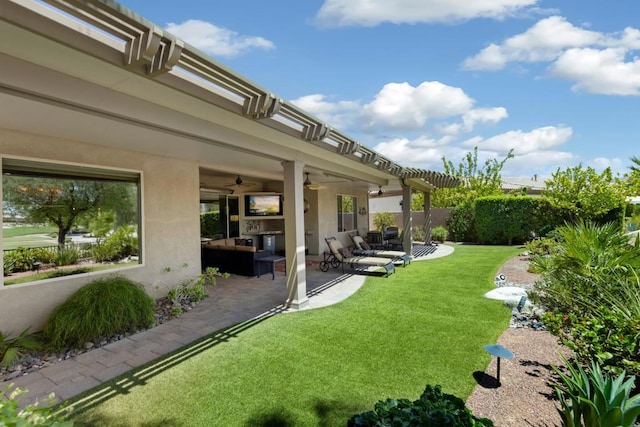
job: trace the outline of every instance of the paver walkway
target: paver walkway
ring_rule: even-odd
[[[205,346],[222,341],[247,326],[247,321],[253,324],[273,315],[290,311],[282,303],[286,298],[286,283],[284,274],[280,272],[273,281],[270,274],[258,278],[233,275],[227,279],[219,278],[216,287],[210,290],[210,297],[202,301],[193,309],[177,318],[148,330],[129,336],[121,340],[76,356],[6,382],[0,382],[0,390],[4,390],[10,383],[29,392],[21,397],[24,404],[43,399],[53,393],[59,401],[74,397],[122,374],[174,352],[203,337],[212,336],[200,345]],[[326,273],[320,272],[316,264],[307,267],[307,280],[309,308],[317,308],[335,303],[346,298],[362,286],[366,276],[347,274],[342,274],[340,269],[332,269]],[[448,255],[454,250],[450,245],[433,246],[414,246],[415,261]],[[168,358],[160,360],[163,369],[181,360],[184,356],[179,352]],[[203,351],[199,346],[185,348],[185,352]],[[146,369],[150,374],[155,368],[153,363]],[[145,371],[136,376],[144,377]],[[402,267],[396,272],[401,274]],[[118,385],[127,388],[126,384]]]

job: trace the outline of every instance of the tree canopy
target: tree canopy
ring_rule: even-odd
[[[74,227],[109,211],[117,212],[124,220],[131,220],[131,212],[136,210],[137,203],[132,203],[131,186],[121,184],[123,183],[95,180],[48,177],[28,177],[11,175],[3,177],[4,201],[14,211],[24,215],[27,220],[36,223],[49,223],[58,227],[58,243],[60,247],[64,246],[66,236]]]
[[[621,207],[624,201],[624,193],[619,185],[617,185],[610,168],[606,168],[600,175],[591,167],[583,168],[581,164],[574,167],[569,167],[563,170],[559,169],[546,181],[543,196],[555,207],[563,210],[568,214],[568,218],[573,222],[578,220],[591,221],[617,208]]]

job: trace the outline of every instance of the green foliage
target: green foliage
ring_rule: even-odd
[[[85,342],[95,342],[119,333],[132,332],[149,327],[154,322],[154,300],[148,296],[142,286],[120,276],[113,276],[108,278],[95,280],[77,291],[64,303],[56,308],[44,330],[44,336],[46,341],[52,348],[59,349],[82,346]]]
[[[541,254],[533,256],[531,266],[534,272],[542,273],[542,280],[538,281],[530,294],[531,299],[549,311],[543,318],[548,329],[574,351],[581,360],[597,359],[609,370],[618,372],[624,369],[640,374],[640,354],[638,346],[640,339],[640,284],[638,280],[638,272],[640,268],[640,246],[629,244],[628,238],[620,233],[617,226],[610,224],[602,225],[581,223],[574,226],[566,225],[557,229],[559,236],[557,251],[549,255]]]
[[[413,241],[424,242],[426,238],[426,235],[424,227],[413,227],[412,231],[413,235]]]
[[[75,247],[67,247],[60,249],[56,252],[55,256],[54,261],[57,266],[61,266],[72,265],[77,263],[80,256],[79,250]]]
[[[20,272],[33,270],[35,262],[40,262],[44,264],[48,264],[54,262],[56,253],[55,251],[48,250],[44,248],[31,248],[19,247],[12,251],[8,251],[4,253],[4,273],[7,275],[12,272]]]
[[[207,267],[204,273],[194,278],[182,280],[175,288],[169,290],[168,295],[169,300],[171,300],[173,304],[178,304],[189,301],[198,302],[202,300],[208,296],[205,287],[210,286],[212,287],[216,285],[217,277],[222,277],[226,278],[230,275],[227,273],[220,273],[218,268],[212,267]]]
[[[552,174],[552,178],[546,181],[543,196],[548,201],[556,208],[564,211],[568,221],[575,222],[579,220],[588,221],[598,220],[600,222],[606,222],[612,219],[605,216],[612,210],[621,211],[624,203],[624,191],[618,186],[614,185],[614,180],[611,170],[607,167],[600,175],[591,167],[584,168],[580,165],[575,167],[563,170],[559,169]]]
[[[596,289],[608,289],[619,283],[635,279],[636,273],[640,267],[640,246],[629,244],[628,238],[619,232],[618,227],[613,224],[600,225],[581,222],[575,226],[567,225],[557,228],[560,237],[557,253],[551,256],[533,256],[531,264],[532,270],[543,275],[543,280],[538,283],[534,291],[544,305],[564,315],[573,311],[580,300],[591,301],[599,300],[600,294]]]
[[[55,403],[55,396],[53,393],[43,400],[38,403],[25,405],[20,404],[19,397],[28,391],[16,388],[11,383],[3,393],[8,398],[0,398],[0,425],[10,427],[71,427],[75,424],[71,421],[65,421],[64,416],[56,414],[51,406]],[[44,403],[46,406],[38,407],[39,403]]]
[[[112,233],[112,234],[101,241],[93,248],[93,256],[96,262],[107,262],[116,261],[137,254],[138,248],[138,240],[135,234],[135,228],[130,226],[123,227],[120,227]]]
[[[442,242],[446,241],[448,237],[448,233],[447,229],[441,226],[436,226],[431,230],[431,234],[432,240],[439,241],[437,242]]]
[[[578,359],[584,362],[595,360],[607,370],[618,373],[624,370],[640,376],[640,342],[640,317],[628,318],[620,311],[604,306],[600,306],[595,310],[591,310],[589,315],[584,315],[578,312],[567,315],[548,313],[543,315],[542,320],[553,335],[558,336],[561,342],[573,351]]]
[[[34,335],[28,335],[29,327],[28,327],[17,336],[13,338],[7,338],[0,330],[0,366],[8,366],[12,364],[16,361],[23,355],[25,350],[34,350],[40,348],[40,342]]]
[[[615,378],[603,373],[598,363],[592,362],[587,372],[580,365],[571,363],[564,359],[569,371],[570,376],[555,367],[554,369],[560,378],[560,384],[555,387],[561,406],[558,410],[562,420],[562,427],[608,427],[612,426],[627,427],[635,426],[640,412],[640,395],[629,397],[634,385],[634,377],[628,377],[624,372]]]
[[[543,238],[532,240],[525,242],[525,248],[531,257],[538,256],[540,257],[555,254],[558,250],[558,243],[555,239],[546,237]]]
[[[395,226],[395,215],[390,212],[379,212],[375,214],[374,213],[373,222],[376,230],[384,231],[388,226]]]
[[[407,399],[389,399],[375,403],[374,410],[353,416],[348,422],[348,427],[401,426],[423,426],[428,427],[453,426],[457,427],[474,426],[493,426],[493,422],[486,418],[479,419],[473,416],[471,411],[465,405],[462,399],[450,394],[443,393],[440,385],[433,386],[427,385],[419,400],[412,402]]]
[[[222,233],[222,225],[220,219],[220,212],[207,212],[200,214],[200,228],[202,236],[211,237],[216,236]]]
[[[537,200],[530,197],[517,196],[492,196],[477,199],[475,206],[475,226],[479,241],[494,244],[506,244],[510,245],[514,242],[521,243],[529,239],[536,226],[536,220]]]
[[[452,235],[454,241],[475,242],[477,238],[475,226],[475,201],[470,201],[457,206],[453,209],[446,221],[447,228]]]
[[[473,152],[468,152],[465,157],[456,168],[452,162],[442,157],[445,173],[460,178],[462,182],[460,186],[453,188],[439,188],[433,191],[431,197],[431,205],[434,207],[456,207],[474,200],[480,197],[502,194],[502,185],[501,172],[507,160],[514,157],[512,149],[503,160],[491,159],[486,160],[483,166],[479,166],[477,157],[478,147],[475,147]]]
[[[112,211],[107,211],[105,212],[101,211],[92,217],[88,223],[87,226],[91,232],[92,235],[98,237],[103,237],[107,235],[109,231],[113,229],[115,223],[116,217],[115,213]]]

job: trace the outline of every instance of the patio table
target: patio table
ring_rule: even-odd
[[[286,257],[275,255],[271,255],[269,256],[263,257],[256,259],[256,263],[270,263],[271,267],[272,279],[273,281],[275,278],[275,264],[278,262],[285,262],[285,271],[286,269]],[[257,273],[258,271],[257,277],[259,278],[261,274],[261,269],[258,264]]]

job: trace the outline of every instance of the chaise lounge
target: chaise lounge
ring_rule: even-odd
[[[378,267],[384,269],[384,274],[387,278],[391,273],[395,272],[395,266],[391,259],[387,258],[364,256],[355,256],[336,239],[334,237],[325,239],[330,251],[329,259],[324,260],[320,265],[321,271],[327,271],[329,265],[336,267],[341,264],[344,273],[344,265],[348,264],[352,270],[362,273],[371,272],[368,267]]]
[[[377,250],[370,247],[366,241],[360,235],[351,235],[351,238],[354,244],[355,249],[353,252],[354,255],[378,257],[387,258],[391,259],[395,263],[402,263],[403,267],[404,267],[411,262],[411,258],[405,251],[383,250]]]

